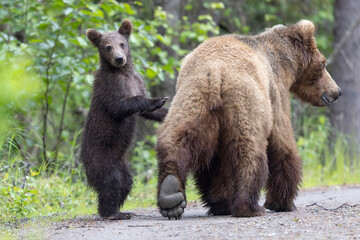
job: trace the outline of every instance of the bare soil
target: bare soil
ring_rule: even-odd
[[[47,239],[67,240],[76,239],[131,239],[135,240],[142,239],[150,240],[155,239],[279,239],[360,239],[360,186],[339,186],[322,188],[301,190],[295,203],[298,210],[294,212],[287,212],[277,213],[268,211],[265,216],[250,218],[236,218],[229,216],[206,216],[206,209],[196,202],[189,203],[181,220],[169,220],[163,217],[156,208],[142,209],[137,209],[133,211],[136,215],[129,220],[117,221],[103,221],[96,216],[80,217],[69,221],[52,224],[43,237]]]

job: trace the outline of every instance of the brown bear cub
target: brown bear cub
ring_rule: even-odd
[[[315,27],[311,21],[303,20],[296,24],[287,26],[277,25],[255,36],[228,35],[210,38],[202,43],[183,60],[177,81],[176,92],[167,116],[158,131],[157,151],[159,164],[158,189],[158,205],[163,216],[170,218],[180,218],[186,205],[185,186],[187,176],[190,172],[194,174],[195,181],[203,202],[209,208],[208,213],[215,215],[230,215],[238,217],[251,217],[265,214],[265,208],[276,211],[292,211],[296,209],[294,202],[302,176],[302,163],[298,153],[290,118],[290,93],[294,93],[296,97],[315,106],[327,106],[336,101],[342,92],[325,69],[326,60],[317,48],[314,36]],[[266,188],[266,201],[264,207],[258,205],[260,190]]]
[[[129,39],[132,29],[132,23],[128,20],[124,20],[117,31],[102,34],[92,29],[88,29],[86,33],[88,38],[98,49],[100,57],[100,68],[96,71],[93,86],[93,93],[90,107],[84,129],[81,148],[81,158],[84,164],[89,185],[98,193],[98,211],[101,217],[111,219],[125,219],[130,218],[131,214],[121,213],[119,210],[132,187],[132,176],[125,155],[133,137],[135,129],[136,121],[139,115],[144,118],[161,122],[167,114],[167,108],[162,108],[168,98],[148,98],[145,85],[140,76],[135,70],[132,61],[129,43]]]

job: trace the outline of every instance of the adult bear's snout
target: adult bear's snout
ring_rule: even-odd
[[[321,97],[322,101],[325,106],[327,106],[335,102],[336,102],[336,101],[342,94],[342,92],[340,88],[339,87],[337,92],[333,92],[330,94],[328,94],[324,93]]]
[[[342,94],[342,91],[340,87],[338,88],[339,94],[339,98]]]

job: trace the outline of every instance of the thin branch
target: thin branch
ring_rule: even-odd
[[[55,151],[55,155],[54,160],[56,163],[57,159],[59,148],[61,141],[61,137],[63,129],[63,125],[66,108],[67,102],[68,97],[71,85],[73,79],[71,76],[68,81],[64,98],[62,108],[60,124],[58,133],[56,145],[54,151]]]
[[[26,40],[26,32],[28,24],[28,15],[29,5],[28,0],[26,0],[25,2],[25,6],[24,21],[24,42],[28,42]]]
[[[335,211],[340,209],[344,207],[350,207],[354,208],[356,207],[360,207],[360,204],[357,204],[351,205],[347,203],[345,203],[336,208],[326,208],[320,205],[318,205],[315,201],[313,204],[307,205],[305,206],[308,207],[316,206],[324,210],[329,211]]]
[[[53,57],[59,38],[63,23],[65,18],[64,18],[62,22],[61,26],[57,33],[53,48],[51,50],[49,55],[49,59],[46,66],[46,81],[45,100],[45,110],[43,119],[44,123],[43,128],[43,134],[42,138],[43,144],[43,153],[45,164],[45,165],[49,166],[49,161],[46,154],[47,148],[46,142],[47,130],[47,121],[49,110],[49,99],[48,97],[49,93],[50,79],[50,75],[49,73]]]
[[[7,44],[10,44],[11,38],[11,34],[12,30],[10,30],[7,35],[8,39],[7,40]],[[13,18],[12,14],[11,9],[12,8],[8,7],[9,19],[13,19]],[[5,8],[6,10],[6,7]]]
[[[347,42],[354,32],[355,28],[360,24],[360,17],[357,18],[357,19],[346,32],[345,34],[340,41],[336,46],[332,54],[328,57],[327,64],[330,65],[332,64],[335,58],[336,58],[340,51],[343,47],[343,45]]]

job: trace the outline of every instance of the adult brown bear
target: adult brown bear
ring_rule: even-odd
[[[176,84],[176,93],[167,116],[158,131],[158,140],[157,147],[159,166],[158,189],[158,205],[163,216],[171,218],[181,216],[186,205],[185,192],[186,177],[190,171],[194,174],[197,187],[204,203],[209,209],[209,214],[219,215],[224,214],[248,217],[266,214],[264,207],[258,205],[260,190],[266,186],[266,208],[277,211],[291,211],[296,209],[293,201],[297,194],[302,175],[302,164],[297,149],[290,118],[290,92],[294,93],[296,97],[315,106],[326,106],[332,103],[341,95],[341,91],[326,70],[326,60],[317,48],[314,36],[315,27],[311,21],[303,20],[293,25],[278,25],[254,36],[228,35],[208,39],[184,58]]]

